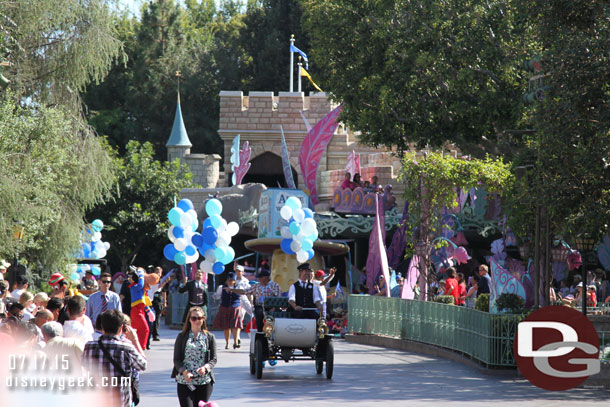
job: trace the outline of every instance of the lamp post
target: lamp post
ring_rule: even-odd
[[[12,267],[12,271],[9,276],[9,279],[12,285],[16,281],[17,273],[18,273],[19,259],[21,243],[25,229],[24,222],[22,221],[13,220],[13,238],[17,240],[15,259],[14,264]]]
[[[581,272],[582,282],[582,312],[585,316],[587,313],[587,273],[586,266],[588,262],[588,255],[592,252],[595,245],[595,240],[591,238],[585,237],[579,237],[575,239],[575,245],[581,254],[582,258]]]

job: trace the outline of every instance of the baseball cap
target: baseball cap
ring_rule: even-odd
[[[2,259],[1,261],[0,259],[0,269],[7,269],[11,264],[6,261],[7,260]]]
[[[317,270],[315,273],[315,277],[323,277],[325,276],[325,272],[322,270]]]
[[[268,269],[262,268],[260,268],[257,274],[257,277],[267,277],[271,275],[271,273]]]
[[[228,280],[235,280],[236,278],[236,276],[234,272],[228,272],[226,278]]]
[[[243,272],[244,271],[244,267],[241,265],[236,265],[235,269]]]

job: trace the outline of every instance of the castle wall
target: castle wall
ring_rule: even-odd
[[[280,92],[277,97],[271,92],[251,92],[245,97],[241,91],[220,91],[220,116],[218,132],[224,143],[225,152],[224,165],[225,173],[230,173],[230,151],[233,138],[240,133],[241,142],[248,141],[252,150],[251,160],[268,151],[281,157],[281,139],[280,124],[283,128],[287,146],[291,159],[291,164],[299,174],[299,188],[303,188],[303,179],[298,161],[301,144],[307,133],[307,129],[300,112],[301,111],[312,127],[334,108],[325,93],[314,93],[309,96],[296,92]],[[365,146],[359,143],[356,135],[347,131],[340,123],[320,162],[318,180],[319,189],[325,183],[321,176],[324,171],[345,169],[348,154],[354,151],[361,154],[361,166],[369,163],[368,154],[388,154],[389,150]]]

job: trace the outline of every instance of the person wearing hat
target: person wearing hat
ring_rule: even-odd
[[[240,300],[242,323],[245,327],[248,324],[251,318],[253,311],[251,303],[247,295],[241,295]],[[244,266],[240,265],[235,262],[234,265],[234,270],[236,277],[235,288],[240,289],[246,290],[250,288],[250,281],[243,275],[244,271]],[[241,343],[240,338],[240,333],[238,328],[237,332],[237,336],[238,346]]]
[[[215,330],[223,330],[226,343],[225,349],[229,349],[229,344],[231,333],[234,341],[233,349],[239,348],[241,343],[238,343],[239,335],[239,331],[243,328],[242,324],[240,294],[232,291],[235,288],[236,276],[234,272],[228,272],[227,275],[225,285],[219,286],[216,295],[217,299],[220,299],[220,304],[218,312],[214,320],[213,325]]]
[[[187,277],[185,275],[183,285],[181,285],[177,292],[181,293],[188,292],[188,300],[184,315],[183,316],[183,322],[186,322],[186,318],[191,307],[201,307],[207,315],[208,296],[207,291],[208,286],[203,281],[204,272],[200,269],[198,269],[195,274],[195,280],[187,281]]]
[[[262,333],[264,317],[263,305],[262,305],[265,297],[279,297],[281,294],[281,287],[275,282],[271,280],[271,274],[270,270],[261,267],[257,274],[258,283],[245,290],[235,288],[231,288],[228,292],[234,292],[240,295],[253,295],[255,304],[254,311],[255,319],[258,331]]]
[[[85,273],[85,277],[81,280],[81,292],[85,295],[90,295],[98,291],[99,287],[91,269],[87,269]]]
[[[16,300],[19,301],[22,293],[26,291],[29,285],[28,282],[27,278],[23,275],[19,275],[16,279],[16,289],[11,292],[11,296]]]
[[[313,282],[317,287],[319,291],[322,302],[322,316],[326,319],[327,311],[327,293],[326,286],[334,277],[336,272],[336,268],[332,267],[329,271],[328,277],[323,270],[317,270],[315,273]]]
[[[11,264],[2,259],[1,261],[0,259],[0,281],[4,280],[4,275],[7,271]]]
[[[288,295],[291,312],[293,318],[317,319],[322,312],[322,301],[318,287],[311,282],[313,271],[308,263],[303,263],[297,267],[300,275],[299,280],[290,287]],[[303,310],[303,308],[317,308],[319,311],[309,310]]]
[[[48,279],[48,284],[54,289],[50,296],[51,298],[56,297],[63,299],[66,295],[66,292],[68,288],[68,284],[64,276],[60,273],[55,273],[51,275],[49,281]]]

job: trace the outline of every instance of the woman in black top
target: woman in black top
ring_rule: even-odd
[[[217,361],[215,336],[208,331],[204,312],[201,307],[192,307],[189,311],[182,331],[176,338],[173,358],[174,366],[171,377],[176,379],[178,396],[181,407],[198,407],[200,401],[207,403],[211,396],[215,380],[213,370]]]

